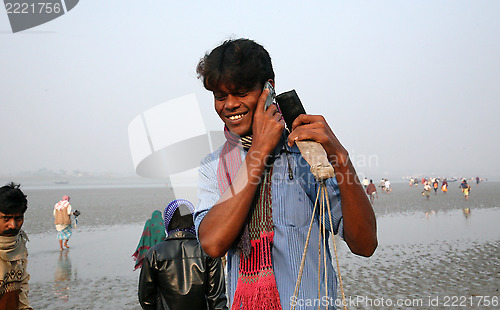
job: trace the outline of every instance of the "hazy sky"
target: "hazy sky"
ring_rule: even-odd
[[[0,8],[0,175],[42,168],[104,172],[133,173],[127,129],[132,119],[143,111],[168,100],[195,93],[203,111],[205,124],[211,130],[221,130],[222,124],[214,112],[211,94],[204,90],[195,73],[196,64],[204,53],[228,38],[248,37],[264,45],[273,58],[277,93],[296,89],[307,111],[312,114],[323,114],[340,140],[350,152],[359,172],[377,179],[383,176],[400,176],[420,173],[425,174],[500,177],[500,143],[497,135],[500,131],[500,1],[255,1],[166,1],[82,0],[75,8],[60,18],[23,32],[12,34],[5,9]],[[190,112],[180,116],[189,126]]]

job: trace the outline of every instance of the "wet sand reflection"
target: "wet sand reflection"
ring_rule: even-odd
[[[54,277],[54,292],[55,296],[62,300],[67,301],[69,297],[70,293],[71,286],[72,270],[71,260],[69,256],[69,250],[60,251]]]

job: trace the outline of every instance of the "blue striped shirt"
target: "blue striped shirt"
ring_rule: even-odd
[[[272,251],[273,267],[281,302],[282,309],[290,309],[302,257],[311,218],[317,193],[318,184],[311,173],[309,164],[304,160],[296,146],[292,147],[287,154],[279,151],[283,144],[277,147],[277,157],[273,165],[272,184],[272,200],[274,232],[274,242]],[[327,241],[327,253],[328,297],[325,296],[324,266],[321,275],[321,299],[318,300],[318,260],[319,214],[317,213],[314,220],[298,297],[296,309],[316,309],[319,301],[324,308],[324,302],[328,303],[329,309],[333,309],[337,293],[337,285],[336,274],[332,264],[332,260]],[[217,180],[217,170],[221,148],[206,156],[202,162],[199,171],[198,192],[199,202],[196,208],[194,218],[197,232],[202,220],[211,207],[217,203],[221,196]],[[343,237],[343,224],[339,190],[335,179],[330,179],[326,181],[332,214],[333,232]],[[234,295],[238,278],[239,254],[232,247],[227,253],[228,287],[228,295],[231,300]],[[330,225],[327,213],[325,227],[330,231]],[[288,164],[293,172],[293,179],[289,179]],[[242,162],[246,155],[246,151],[241,150]],[[306,307],[315,302],[316,307]]]

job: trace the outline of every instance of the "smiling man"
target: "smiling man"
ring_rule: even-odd
[[[316,196],[317,185],[308,165],[295,144],[299,140],[313,140],[322,144],[337,176],[326,181],[332,213],[333,227],[326,223],[326,230],[342,236],[353,253],[365,256],[371,256],[377,245],[375,216],[370,203],[358,179],[347,152],[335,136],[324,118],[319,115],[300,115],[294,122],[289,134],[285,129],[285,125],[277,105],[271,105],[267,110],[263,107],[270,90],[263,90],[264,83],[269,82],[274,86],[275,77],[269,54],[262,46],[249,39],[237,39],[224,42],[202,58],[197,67],[197,73],[202,80],[205,88],[213,93],[216,111],[224,124],[224,130],[227,141],[221,148],[205,158],[200,165],[198,191],[199,201],[195,215],[195,223],[201,245],[207,254],[213,257],[221,257],[227,253],[228,289],[233,309],[289,309],[292,302],[297,301],[301,304],[306,304],[318,297],[318,242],[310,242],[300,293],[294,298],[293,293]],[[321,291],[325,293],[325,283],[330,291],[327,300],[335,301],[337,288],[336,277],[328,250],[328,281],[321,282]],[[315,221],[311,233],[312,240],[319,240],[319,216],[315,213]]]
[[[0,309],[33,309],[29,306],[28,297],[29,286],[28,283],[30,277],[26,270],[28,253],[26,248],[27,236],[21,229],[24,222],[24,214],[27,209],[27,201],[26,197],[20,189],[20,185],[11,183],[0,188]]]

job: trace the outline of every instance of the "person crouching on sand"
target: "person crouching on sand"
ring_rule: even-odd
[[[69,203],[70,197],[65,195],[62,200],[55,204],[53,214],[55,218],[55,225],[58,232],[57,237],[59,239],[60,251],[64,250],[64,247],[69,248],[68,243],[69,239],[72,234],[71,219],[71,206]],[[64,239],[64,244],[62,243]]]

